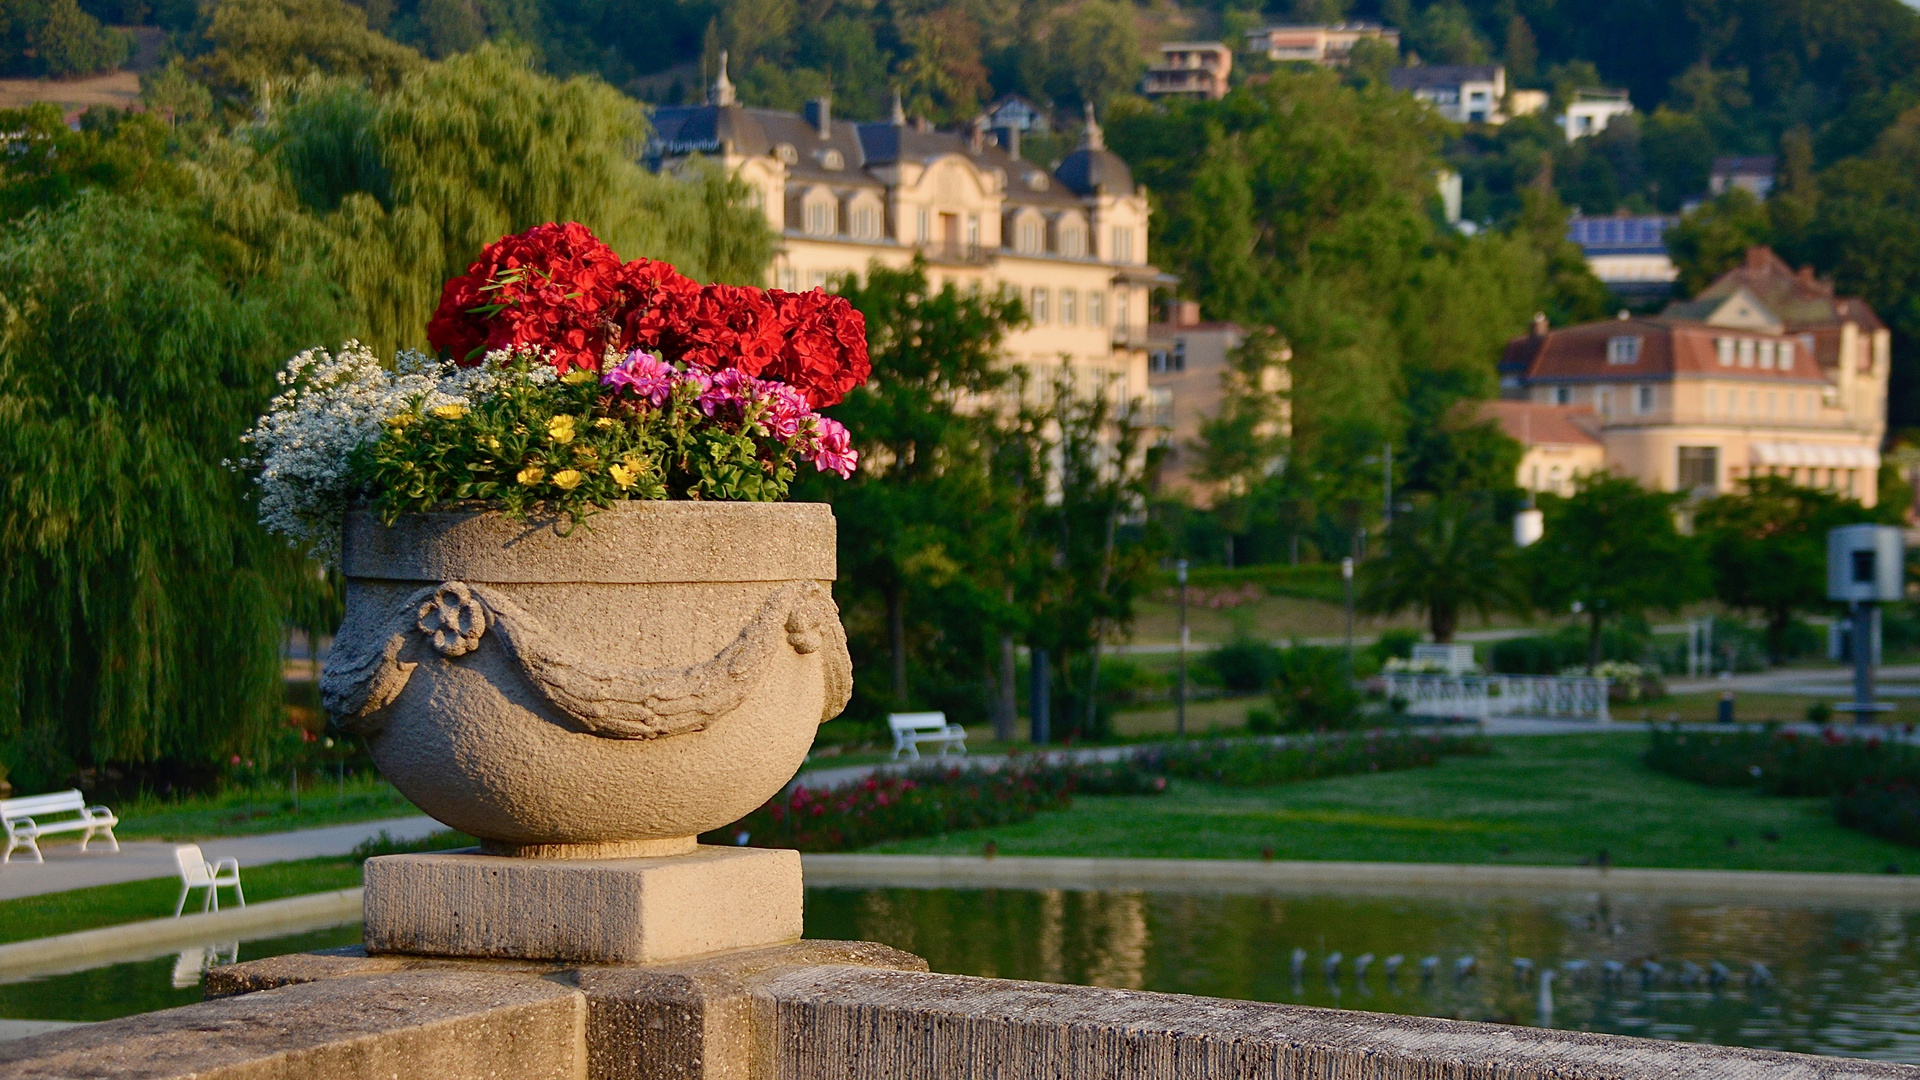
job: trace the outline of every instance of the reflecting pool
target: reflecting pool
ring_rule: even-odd
[[[1236,894],[1125,891],[819,888],[807,892],[807,936],[880,941],[926,957],[935,971],[1513,1023],[1920,1063],[1920,910],[1862,902],[1785,904],[1636,895],[1567,894],[1522,897],[1439,893]],[[198,1001],[205,965],[357,943],[361,928],[353,924],[255,941],[218,943],[165,956],[0,984],[0,1018],[93,1021]]]

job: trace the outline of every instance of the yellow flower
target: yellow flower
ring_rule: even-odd
[[[530,486],[540,483],[545,476],[544,469],[537,465],[529,465],[518,472],[516,479],[522,485]]]
[[[445,420],[457,420],[466,414],[466,408],[463,404],[453,403],[434,407],[431,411],[435,417]]]
[[[414,414],[410,413],[401,413],[389,418],[385,422],[390,428],[397,429],[403,428],[412,423],[415,419]]]
[[[496,437],[488,437],[484,443],[490,450],[498,452],[501,448],[500,440]]]
[[[571,441],[575,434],[575,422],[573,417],[569,415],[559,415],[551,418],[548,423],[547,432],[550,439],[555,442],[563,445]]]
[[[638,477],[636,472],[620,462],[609,466],[609,474],[619,487],[623,489],[632,487],[637,481]]]
[[[570,491],[579,485],[583,479],[583,475],[580,471],[573,469],[566,469],[556,472],[551,479],[554,485],[564,491]]]
[[[594,427],[603,430],[608,429],[614,426],[616,422],[612,417],[599,417],[594,422]]]
[[[585,369],[575,369],[562,377],[562,382],[572,385],[578,385],[590,381],[594,378],[594,373]]]

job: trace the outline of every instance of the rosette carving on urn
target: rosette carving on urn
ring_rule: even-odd
[[[399,697],[420,661],[400,659],[415,633],[450,663],[474,651],[491,630],[526,680],[554,710],[586,732],[613,739],[649,739],[698,731],[745,702],[775,650],[789,648],[801,655],[819,654],[826,686],[820,723],[837,716],[851,698],[852,666],[838,612],[827,588],[814,581],[791,582],[774,591],[737,637],[710,659],[685,668],[635,671],[615,660],[585,655],[500,591],[457,580],[413,592],[386,621],[363,627],[350,618],[337,638],[321,684],[323,703],[335,720],[347,729],[368,735],[382,728],[381,713]]]

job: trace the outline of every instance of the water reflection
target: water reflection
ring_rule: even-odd
[[[927,957],[935,971],[1230,997],[1620,1033],[1661,1038],[1920,1062],[1920,961],[1914,941],[1920,910],[1817,909],[1601,896],[1536,898],[1222,895],[1039,890],[814,889],[808,892],[807,936],[882,941]]]

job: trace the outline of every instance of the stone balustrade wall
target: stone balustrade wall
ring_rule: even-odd
[[[1639,1078],[1920,1079],[1920,1067],[1592,1034],[1141,992],[930,974],[918,958],[871,943],[803,942],[670,964],[589,966],[328,954],[279,957],[214,971],[205,1003],[0,1043],[0,1078],[195,1078],[199,1080],[548,1080],[1106,1080],[1635,1080]]]

